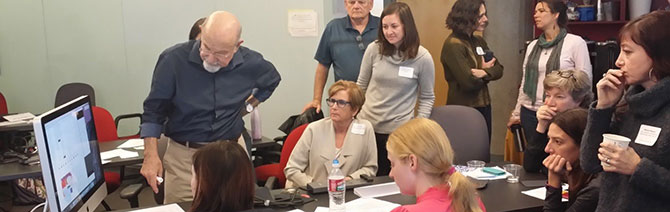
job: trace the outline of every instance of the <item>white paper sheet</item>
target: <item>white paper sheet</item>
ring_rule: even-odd
[[[401,205],[393,203],[386,201],[373,198],[359,198],[345,203],[345,207],[347,212],[371,212],[386,211],[390,211]],[[317,207],[315,212],[328,212],[330,208],[326,207]]]
[[[316,11],[312,10],[288,10],[288,30],[290,35],[294,37],[314,37],[318,36],[317,23],[317,19],[318,17]]]
[[[353,200],[345,204],[346,210],[349,212],[369,212],[386,211],[390,211],[401,205],[393,203],[386,201],[373,198],[358,198],[360,199]]]
[[[140,212],[184,212],[184,211],[181,207],[174,203],[172,204],[166,205],[153,207],[144,209],[137,210],[133,210],[133,211]]]
[[[354,193],[360,197],[365,198],[369,198],[385,196],[396,194],[400,193],[398,186],[394,182],[391,182],[387,183],[379,184],[367,186],[362,187],[354,188]]]
[[[29,125],[30,121],[3,121],[5,122],[0,122],[0,127],[5,126],[18,126]]]
[[[4,119],[10,122],[23,121],[31,120],[35,117],[32,113],[26,112],[27,113],[22,113],[10,115],[7,115],[3,116]]]
[[[522,193],[529,196],[542,200],[544,200],[546,197],[546,187],[542,187],[534,189],[520,192]],[[568,202],[568,199],[564,198],[562,198],[562,202]],[[567,190],[567,186],[568,185],[564,186],[563,190]]]
[[[118,148],[132,148],[145,145],[144,144],[144,140],[142,139],[130,139],[125,142],[117,147]]]
[[[303,210],[299,209],[295,209],[288,211],[289,212],[305,212]]]
[[[111,158],[117,157],[124,158],[129,158],[138,157],[139,155],[137,152],[129,151],[121,149],[116,149],[108,151],[105,152],[101,152],[101,159],[103,160],[107,160]]]

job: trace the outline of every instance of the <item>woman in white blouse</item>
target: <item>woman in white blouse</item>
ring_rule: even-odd
[[[284,171],[287,179],[285,188],[303,187],[312,182],[326,182],[333,160],[337,159],[341,165],[341,169],[347,180],[360,178],[361,175],[375,176],[377,169],[377,151],[373,126],[369,121],[355,118],[365,100],[363,93],[359,87],[354,82],[340,80],[332,85],[329,90],[329,97],[326,101],[329,107],[330,117],[319,120],[309,124],[294,148]]]
[[[544,92],[542,84],[545,76],[550,72],[564,69],[572,69],[585,72],[591,80],[592,76],[592,67],[590,62],[588,50],[585,41],[580,37],[566,32],[567,19],[566,6],[562,0],[539,0],[535,8],[534,20],[537,28],[542,30],[543,32],[539,37],[528,45],[524,62],[522,80],[516,105],[507,126],[520,123],[525,132],[528,143],[525,151],[536,152],[543,152],[544,145],[532,143],[537,124],[536,113],[537,109],[543,105],[544,96]],[[537,164],[535,168],[525,171],[539,171],[542,161],[532,161],[524,156],[524,164],[528,163]]]

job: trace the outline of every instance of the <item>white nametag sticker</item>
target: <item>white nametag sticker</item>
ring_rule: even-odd
[[[366,126],[363,124],[357,123],[353,123],[353,125],[351,129],[351,132],[354,134],[363,135],[365,132]]]
[[[642,124],[639,131],[635,141],[635,143],[644,145],[649,146],[653,146],[656,142],[660,134],[662,128]]]
[[[484,55],[485,55],[485,53],[483,49],[483,48],[478,46],[477,48],[476,46],[476,53],[481,56]]]
[[[413,74],[414,68],[410,67],[400,66],[399,69],[398,75],[402,77],[411,78],[413,78]]]

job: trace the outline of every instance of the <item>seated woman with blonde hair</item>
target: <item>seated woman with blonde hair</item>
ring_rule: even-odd
[[[370,121],[355,118],[365,101],[363,93],[359,87],[353,82],[340,80],[333,84],[328,91],[329,97],[326,101],[329,107],[330,116],[311,123],[307,126],[292,152],[287,165],[284,170],[287,180],[285,188],[303,187],[312,182],[326,182],[333,160],[337,159],[341,165],[341,169],[347,180],[360,178],[361,175],[374,176],[377,170],[377,150],[375,140],[374,130]]]
[[[386,145],[388,152],[388,158],[391,162],[390,176],[398,186],[403,194],[417,196],[417,204],[400,206],[392,212],[431,211],[481,212],[486,210],[477,194],[474,186],[467,178],[455,170],[453,163],[454,154],[449,141],[442,127],[434,121],[424,118],[418,118],[410,121],[396,129],[390,136]]]

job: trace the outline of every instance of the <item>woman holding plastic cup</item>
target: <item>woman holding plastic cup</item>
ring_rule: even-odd
[[[620,70],[609,70],[597,84],[598,99],[589,110],[588,122],[581,147],[581,155],[580,159],[582,167],[587,173],[597,173],[603,171],[601,184],[600,199],[597,211],[667,211],[670,207],[670,120],[670,70],[670,26],[670,11],[655,11],[628,23],[622,28],[619,35],[621,51],[616,63]],[[621,147],[611,142],[602,142],[604,133],[617,134],[631,139],[629,146]]]

